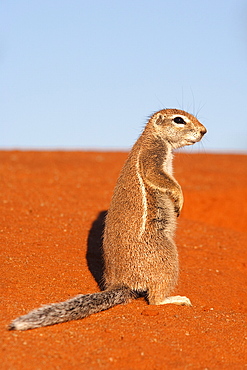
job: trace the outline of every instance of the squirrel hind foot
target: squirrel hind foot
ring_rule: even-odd
[[[190,299],[184,296],[171,296],[164,299],[164,300],[159,303],[156,304],[160,305],[169,304],[174,304],[184,306],[192,306]]]

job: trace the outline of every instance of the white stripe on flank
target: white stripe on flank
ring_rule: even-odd
[[[140,151],[137,158],[136,166],[138,181],[139,179],[141,193],[142,199],[143,212],[142,217],[142,222],[140,230],[139,237],[141,237],[144,232],[145,232],[147,216],[147,206],[146,191],[144,183],[139,171],[139,161]]]

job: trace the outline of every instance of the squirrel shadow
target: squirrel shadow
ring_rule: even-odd
[[[87,243],[87,250],[86,257],[87,263],[89,270],[93,276],[99,287],[102,291],[104,288],[103,274],[104,270],[103,247],[103,235],[105,223],[105,219],[107,212],[106,210],[100,212],[98,216],[93,222],[88,236]]]

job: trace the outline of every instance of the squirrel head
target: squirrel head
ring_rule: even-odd
[[[200,123],[196,117],[182,110],[174,109],[166,109],[155,113],[151,118],[148,125],[151,125],[154,131],[155,136],[157,136],[163,140],[168,142],[172,147],[174,149],[182,147],[186,145],[191,145],[201,140],[203,136],[207,131],[205,127]]]

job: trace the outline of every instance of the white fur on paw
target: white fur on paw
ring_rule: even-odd
[[[160,304],[172,304],[188,306],[192,306],[190,299],[184,296],[172,296],[164,299]]]

